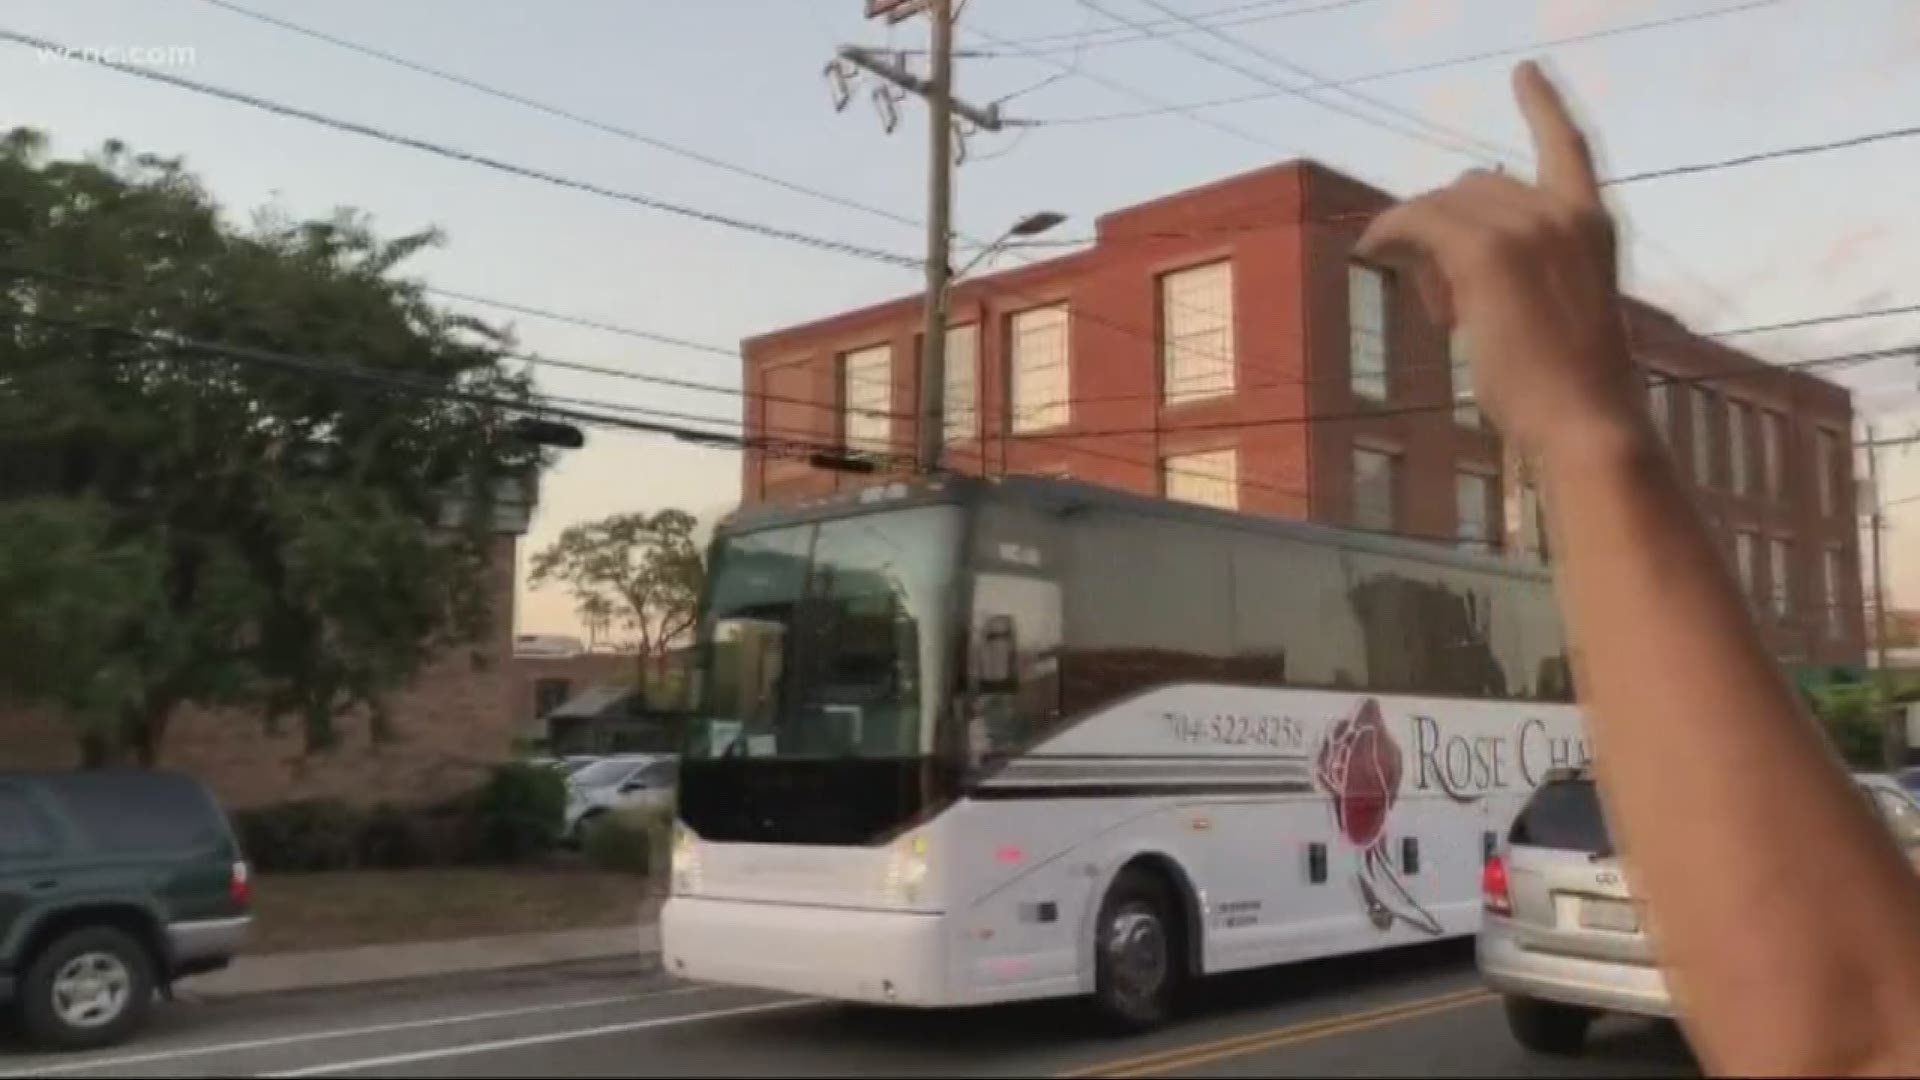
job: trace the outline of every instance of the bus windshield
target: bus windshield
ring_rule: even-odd
[[[698,698],[686,750],[689,759],[758,758],[906,758],[930,753],[942,689],[947,686],[948,623],[958,565],[962,512],[957,506],[924,506],[859,515],[724,537],[714,552],[707,608],[700,621]]]

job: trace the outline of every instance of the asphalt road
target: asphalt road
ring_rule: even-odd
[[[1075,1002],[938,1013],[857,1008],[772,995],[674,983],[631,964],[602,964],[361,990],[165,1005],[152,1029],[133,1045],[103,1053],[49,1059],[0,1042],[0,1079],[16,1076],[783,1076],[874,1075],[1089,1076],[1698,1076],[1680,1037],[1669,1026],[1620,1020],[1598,1026],[1585,1055],[1572,1059],[1532,1056],[1509,1039],[1497,1002],[1479,989],[1467,946],[1455,944],[1218,980],[1207,985],[1181,1023],[1149,1036],[1117,1040],[1103,1032]]]

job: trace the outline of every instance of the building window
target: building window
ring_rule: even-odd
[[[841,359],[843,445],[850,451],[884,453],[891,449],[892,429],[892,347],[888,344],[847,353]]]
[[[1842,598],[1840,588],[1843,579],[1841,549],[1837,544],[1824,548],[1822,564],[1822,590],[1825,613],[1824,622],[1829,636],[1836,639],[1842,636],[1843,621],[1842,616]]]
[[[1070,371],[1068,307],[1063,304],[1023,311],[1012,316],[1009,323],[1011,384],[1010,405],[1012,428],[1017,434],[1065,425],[1069,418]]]
[[[1233,290],[1232,263],[1225,261],[1163,275],[1159,281],[1163,336],[1161,354],[1164,401],[1171,404],[1229,394],[1235,389]]]
[[[534,720],[542,719],[566,703],[571,695],[571,684],[569,679],[548,677],[536,679],[534,686]]]
[[[1726,402],[1730,464],[1730,480],[1733,493],[1739,496],[1750,495],[1749,475],[1748,435],[1751,412],[1748,405],[1729,398]]]
[[[1232,448],[1212,451],[1169,456],[1162,461],[1163,489],[1167,498],[1225,509],[1238,509],[1237,451]]]
[[[1451,333],[1449,340],[1450,373],[1453,392],[1455,422],[1462,426],[1476,428],[1482,427],[1482,414],[1477,404],[1470,358],[1464,332],[1457,328]]]
[[[1673,384],[1668,376],[1655,372],[1649,390],[1649,400],[1651,413],[1657,429],[1664,442],[1670,447],[1673,441],[1674,429],[1673,402]]]
[[[1693,475],[1696,484],[1701,487],[1711,487],[1713,482],[1713,446],[1710,425],[1712,410],[1711,392],[1696,387],[1690,397],[1691,405],[1691,424]]]
[[[1769,562],[1771,591],[1771,608],[1777,617],[1784,618],[1789,615],[1791,606],[1789,568],[1791,551],[1789,541],[1783,538],[1774,537],[1770,541]]]
[[[1480,473],[1463,471],[1456,474],[1456,536],[1458,545],[1462,550],[1485,553],[1492,551],[1492,505],[1494,485],[1492,478]]]
[[[947,443],[962,442],[978,438],[978,327],[971,324],[947,329],[944,377],[943,416],[943,437]]]
[[[1816,459],[1814,463],[1820,511],[1822,515],[1831,516],[1836,512],[1836,481],[1838,472],[1839,436],[1830,429],[1818,428],[1816,435]]]
[[[1757,537],[1751,532],[1742,530],[1735,533],[1735,555],[1741,589],[1748,598],[1756,598],[1760,593],[1757,562]]]
[[[1776,412],[1768,410],[1761,412],[1761,436],[1763,464],[1763,479],[1766,497],[1775,501],[1784,501],[1784,489],[1782,468],[1784,436],[1784,417]]]
[[[1365,448],[1355,448],[1352,453],[1352,516],[1354,525],[1359,528],[1380,531],[1391,531],[1395,528],[1397,492],[1398,457],[1395,453]]]
[[[1537,483],[1529,477],[1522,482],[1519,493],[1519,549],[1524,557],[1545,564],[1551,561],[1550,544],[1544,516],[1544,506]]]
[[[1348,310],[1350,330],[1349,356],[1351,389],[1356,396],[1372,400],[1385,400],[1388,395],[1388,305],[1390,282],[1385,271],[1359,264],[1348,264]]]

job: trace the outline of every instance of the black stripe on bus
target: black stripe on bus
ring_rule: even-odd
[[[1216,782],[1148,783],[1031,784],[1011,783],[978,786],[967,793],[969,798],[984,801],[1071,799],[1107,799],[1220,795],[1310,794],[1315,790],[1311,783],[1303,781],[1267,783]]]

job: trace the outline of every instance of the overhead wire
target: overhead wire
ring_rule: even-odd
[[[1261,92],[1174,104],[1159,108],[1036,118],[1038,123],[1054,126],[1113,123],[1198,108],[1216,108],[1276,99],[1300,91],[1308,92],[1342,88],[1497,59],[1540,54],[1547,50],[1717,18],[1780,5],[1788,0],[1746,0],[1740,3],[1695,12],[1609,27],[1577,34],[1539,39],[1520,45],[1468,53],[1305,84],[1292,90]]]
[[[917,257],[725,214],[572,177],[301,108],[248,93],[195,80],[157,68],[122,64],[94,50],[77,50],[51,40],[0,27],[0,41],[32,48],[47,54],[59,54],[131,76],[214,97],[245,106],[510,175],[696,221],[829,252],[851,255],[903,269],[919,269],[924,261]]]

